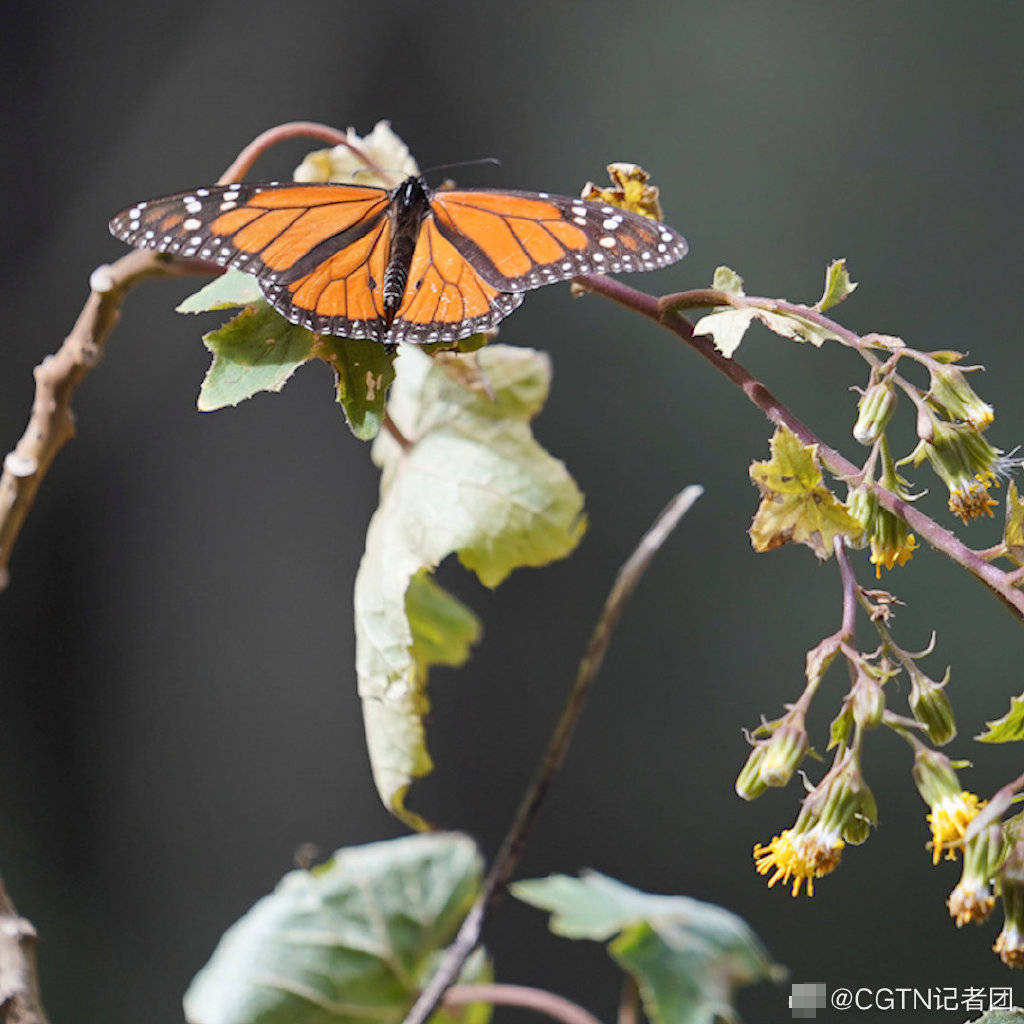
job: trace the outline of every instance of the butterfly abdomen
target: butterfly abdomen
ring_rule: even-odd
[[[389,328],[405,296],[411,263],[419,237],[421,224],[429,209],[429,198],[419,178],[411,177],[396,189],[392,198],[392,239],[382,285],[382,291],[385,322]]]

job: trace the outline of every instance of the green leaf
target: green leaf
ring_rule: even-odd
[[[987,1012],[981,1017],[966,1024],[1024,1024],[1024,1010],[1014,1008],[1009,1009],[1001,1009],[991,1010]]]
[[[426,686],[428,664],[419,657],[439,644],[429,644],[410,615],[407,593],[415,576],[432,569],[452,552],[489,587],[497,586],[515,567],[543,565],[570,554],[584,533],[583,498],[564,465],[537,444],[528,425],[547,399],[551,366],[543,353],[493,344],[469,356],[447,358],[472,360],[472,375],[456,374],[409,346],[402,346],[388,410],[403,435],[413,443],[406,451],[386,432],[378,435],[372,454],[382,469],[381,500],[368,528],[365,551],[355,582],[356,665],[371,764],[379,794],[387,807],[415,828],[427,824],[404,804],[411,781],[430,772],[432,765],[426,748],[424,718],[429,708]],[[467,649],[468,620],[464,619],[457,633]],[[448,635],[443,644],[456,650],[459,641]]]
[[[1005,525],[1003,541],[1007,550],[1008,557],[1018,565],[1024,565],[1024,502],[1019,495],[1015,482],[1011,480],[1008,485]]]
[[[829,328],[817,324],[795,312],[787,310],[758,308],[756,312],[757,318],[772,331],[780,336],[801,342],[809,342],[819,348],[826,340],[842,340],[840,336]]]
[[[823,311],[842,302],[858,285],[851,280],[847,271],[845,258],[832,261],[827,270],[823,294],[815,306],[816,310]]]
[[[183,301],[176,309],[181,313],[196,313],[254,304],[265,301],[255,277],[234,268],[229,268],[224,273],[208,283]]]
[[[771,441],[772,460],[752,463],[749,474],[763,496],[749,532],[755,550],[762,553],[792,541],[805,544],[823,561],[831,556],[834,538],[839,535],[855,538],[863,532],[863,527],[822,483],[822,475],[817,463],[816,445],[806,446],[787,428],[779,427]]]
[[[439,952],[453,937],[480,888],[482,861],[473,841],[464,835],[436,833],[339,850],[330,861],[311,870],[292,871],[224,934],[211,958],[192,981],[183,999],[188,1024],[400,1024],[436,964]],[[490,969],[484,958],[477,959],[469,976],[476,980],[490,979]],[[477,1006],[469,1017],[473,1024],[485,1024],[490,1011]],[[455,1024],[455,1016],[441,1012],[434,1016],[435,1024]]]
[[[720,1017],[736,1019],[731,997],[738,986],[762,980],[779,980],[784,971],[774,964],[757,937],[739,917],[719,907],[683,896],[663,896],[646,893],[593,871],[583,871],[578,879],[563,875],[517,882],[508,887],[516,898],[551,913],[550,930],[567,938],[603,941],[618,935],[607,947],[611,956],[636,980],[648,1018],[655,1024],[710,1024]]]
[[[199,391],[198,407],[202,411],[210,411],[229,405],[233,406],[261,391],[279,391],[298,366],[313,356],[314,337],[308,330],[289,323],[267,304],[247,308],[219,329],[204,335],[203,341],[215,357]]]
[[[391,347],[369,339],[349,339],[323,335],[317,343],[316,354],[335,370],[337,400],[342,406],[349,426],[355,436],[362,440],[370,440],[377,435],[383,418],[388,391],[395,377],[394,363],[395,355]]]
[[[1003,743],[1024,740],[1024,694],[1011,698],[1009,711],[1001,718],[991,721],[987,721],[988,731],[975,737],[978,741],[990,743]]]

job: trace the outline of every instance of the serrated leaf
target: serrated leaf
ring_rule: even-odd
[[[1024,502],[1019,495],[1015,482],[1011,480],[1008,485],[1007,492],[1007,502],[1003,542],[1006,547],[1008,557],[1019,566],[1024,564]]]
[[[264,297],[254,276],[230,267],[221,275],[209,282],[182,302],[177,308],[176,312],[193,314],[202,312],[249,305],[265,301]]]
[[[565,467],[536,443],[528,424],[547,398],[551,368],[547,356],[531,350],[498,345],[485,348],[472,355],[492,397],[465,386],[420,352],[403,345],[388,410],[401,431],[413,443],[406,452],[386,433],[379,434],[372,453],[382,469],[381,502],[369,525],[365,551],[355,582],[356,665],[371,764],[378,791],[386,806],[414,828],[427,824],[404,805],[411,781],[432,770],[425,742],[424,717],[429,707],[426,666],[416,659],[417,641],[407,610],[407,592],[413,578],[453,553],[488,586],[494,587],[518,566],[540,566],[570,554],[584,533],[583,498]]]
[[[755,309],[729,309],[715,311],[702,317],[694,324],[694,335],[710,335],[716,347],[725,357],[730,358],[739,346],[746,331],[757,314]]]
[[[607,948],[617,963],[635,979],[649,1020],[656,1024],[710,1024],[721,1016],[734,1020],[733,993],[738,986],[762,980],[778,980],[782,972],[747,925],[739,917],[719,907],[684,896],[663,896],[646,893],[593,871],[583,871],[578,879],[563,875],[517,882],[508,887],[516,898],[551,913],[550,930],[567,938],[603,941],[617,935]]]
[[[737,273],[726,266],[718,266],[714,273],[712,287],[717,290],[722,291],[738,296],[744,296],[743,280]]]
[[[265,303],[247,308],[219,329],[204,335],[203,340],[214,358],[201,387],[198,403],[200,411],[209,411],[238,403],[261,391],[279,392],[298,366],[312,358],[315,338],[308,330],[288,322]]]
[[[847,270],[845,259],[837,259],[830,264],[826,272],[823,294],[815,306],[820,312],[840,303],[856,289],[857,284],[851,280]]]
[[[988,730],[974,738],[979,741],[990,743],[1003,743],[1024,740],[1024,694],[1011,698],[1009,711],[1002,717],[992,721],[987,721]]]
[[[185,1017],[192,1024],[400,1024],[436,964],[438,953],[452,939],[481,886],[482,860],[473,842],[464,835],[439,833],[341,849],[324,866],[290,872],[223,935],[211,958],[192,981],[184,997]],[[490,967],[480,958],[473,966],[475,981],[489,977]],[[485,1024],[489,1013],[486,1007],[475,1007],[473,1024]],[[441,1012],[434,1017],[435,1024],[455,1024],[455,1016]]]
[[[315,353],[332,367],[335,373],[337,402],[342,406],[351,432],[360,440],[371,440],[377,435],[383,418],[388,391],[395,378],[394,361],[395,355],[391,347],[369,339],[350,339],[323,335],[318,340]]]
[[[794,434],[785,427],[779,427],[771,441],[772,460],[752,463],[749,474],[763,497],[749,531],[755,550],[762,553],[792,541],[807,544],[822,561],[832,554],[833,540],[838,535],[855,537],[864,531],[862,525],[848,513],[841,503],[823,484],[816,457],[816,446],[804,446]]]
[[[1024,1024],[1024,1010],[1014,1008],[1009,1009],[1002,1009],[990,1010],[981,1017],[966,1024]]]

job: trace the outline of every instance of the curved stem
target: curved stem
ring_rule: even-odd
[[[363,162],[368,169],[376,171],[380,170],[362,149],[349,141],[346,133],[330,126],[314,122],[296,121],[279,125],[265,131],[258,136],[244,148],[235,160],[218,180],[218,184],[227,184],[241,181],[258,158],[271,147],[285,140],[300,137],[314,138],[332,145],[341,145],[346,147]]]
[[[454,985],[445,992],[441,1003],[447,1007],[458,1007],[476,1003],[515,1006],[531,1009],[566,1024],[602,1024],[599,1020],[582,1007],[563,997],[542,989],[518,985],[517,984],[478,984]]]
[[[405,1018],[404,1024],[423,1024],[432,1013],[478,943],[489,904],[511,876],[521,857],[536,814],[563,762],[590,689],[600,667],[612,634],[626,604],[659,549],[702,492],[700,486],[690,486],[677,494],[656,520],[619,572],[596,624],[562,711],[540,763],[522,798],[511,825],[492,863],[478,895],[440,965]]]
[[[849,559],[847,546],[843,538],[837,535],[834,539],[834,549],[841,576],[843,595],[843,608],[842,623],[840,635],[843,642],[851,642],[854,636],[856,620],[858,585]]]
[[[833,475],[841,479],[857,479],[862,470],[818,437],[741,364],[722,355],[708,336],[694,334],[694,325],[678,312],[678,296],[667,296],[661,299],[627,286],[616,280],[594,275],[576,279],[585,288],[646,316],[675,334],[739,388],[750,401],[764,412],[773,423],[786,426],[806,445],[816,445],[819,459]],[[1016,618],[1024,622],[1024,593],[1013,586],[1006,572],[988,563],[949,531],[890,491],[876,484],[874,489],[880,505],[903,519],[919,537],[967,570],[989,588]],[[707,290],[707,294],[725,296],[728,294]]]

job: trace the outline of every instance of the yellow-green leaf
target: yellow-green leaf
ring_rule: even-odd
[[[990,743],[1003,743],[1024,740],[1024,694],[1011,698],[1009,711],[1001,718],[991,721],[987,721],[988,731],[975,737],[978,741]]]
[[[426,825],[405,803],[411,781],[430,772],[432,765],[426,748],[424,718],[428,710],[427,667],[418,657],[439,645],[421,634],[416,613],[425,591],[414,592],[411,606],[407,595],[414,579],[453,553],[488,586],[495,586],[517,567],[542,565],[570,554],[584,533],[583,498],[564,465],[546,452],[534,439],[528,423],[547,399],[551,366],[543,353],[493,344],[467,357],[487,386],[473,387],[410,346],[402,346],[388,412],[412,447],[404,451],[388,433],[379,434],[372,453],[382,471],[381,500],[368,528],[365,551],[355,583],[356,666],[371,764],[377,789],[385,805],[414,828]],[[454,615],[458,624],[442,643],[446,650],[466,650],[473,629],[466,617]]]
[[[816,304],[815,308],[822,311],[836,305],[848,297],[858,285],[851,280],[846,267],[845,259],[833,260],[826,272],[823,294]]]
[[[744,296],[743,279],[737,273],[726,266],[718,266],[714,273],[712,287],[717,290],[722,291],[738,296]]]
[[[862,525],[850,515],[839,501],[823,484],[816,457],[816,446],[804,446],[794,434],[784,427],[779,427],[771,441],[772,460],[751,464],[750,476],[763,495],[749,533],[756,551],[763,552],[793,541],[808,545],[820,559],[827,559],[832,553],[833,540],[837,534],[856,538],[863,530]]]

